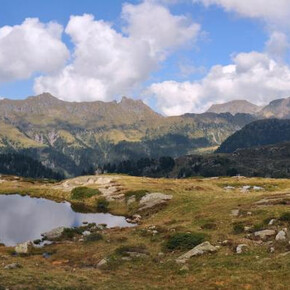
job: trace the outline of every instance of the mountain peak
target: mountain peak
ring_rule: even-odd
[[[207,112],[216,113],[218,114],[223,113],[230,113],[234,115],[238,113],[255,114],[262,108],[258,106],[254,104],[253,104],[246,100],[234,100],[225,103],[219,104],[215,104],[210,107]]]

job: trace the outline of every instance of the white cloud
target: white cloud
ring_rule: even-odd
[[[193,0],[194,3],[200,2],[207,6],[214,5],[218,5],[222,7],[227,11],[236,12],[242,16],[254,18],[259,18],[263,19],[268,22],[272,23],[279,23],[288,22],[290,14],[290,4],[289,0]]]
[[[212,67],[207,76],[200,81],[188,82],[183,82],[169,81],[152,84],[146,93],[150,95],[155,99],[160,111],[167,115],[176,115],[191,112],[202,112],[208,108],[212,103],[220,103],[236,99],[245,99],[257,104],[262,104],[277,98],[289,96],[290,88],[290,68],[286,65],[273,59],[264,53],[252,52],[248,53],[241,53],[233,57],[233,63],[226,66],[217,65]]]
[[[110,23],[94,19],[93,15],[72,16],[64,32],[70,36],[75,47],[72,63],[56,74],[36,78],[34,89],[37,94],[47,90],[61,99],[72,101],[105,100],[111,100],[122,95],[126,94],[148,78],[151,74],[173,49],[195,40],[198,35],[200,29],[199,25],[194,23],[183,16],[174,16],[167,8],[152,1],[146,1],[138,5],[127,4],[123,5],[122,17],[126,24],[123,28],[123,33],[117,32]]]
[[[61,40],[62,30],[62,26],[53,22],[46,24],[41,23],[37,18],[27,18],[21,25],[9,26],[0,27],[0,82],[21,79],[26,79],[32,76],[32,74],[37,72],[50,73],[60,69],[65,63],[69,56],[69,52]]]

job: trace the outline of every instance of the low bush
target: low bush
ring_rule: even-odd
[[[99,233],[91,233],[90,235],[86,236],[84,240],[86,241],[84,242],[95,242],[103,239],[103,236]]]
[[[244,224],[239,222],[238,223],[234,223],[233,226],[233,233],[236,234],[240,234],[244,232]]]
[[[287,212],[283,213],[280,217],[280,221],[290,222],[290,212]]]
[[[169,238],[165,245],[166,249],[171,250],[188,250],[204,242],[206,236],[204,234],[200,233],[176,233]]]
[[[98,189],[94,189],[86,187],[75,187],[71,192],[71,198],[76,200],[81,199],[89,198],[96,195],[100,195],[101,193]]]
[[[98,211],[103,212],[107,212],[108,210],[109,205],[109,201],[106,200],[106,198],[101,198],[97,200],[97,202],[96,206]]]
[[[137,190],[133,191],[129,191],[125,193],[126,202],[131,196],[135,196],[136,200],[136,201],[140,201],[141,200],[143,196],[144,196],[149,192],[146,190]]]

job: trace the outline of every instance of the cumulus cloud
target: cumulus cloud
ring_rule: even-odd
[[[200,81],[188,82],[167,81],[159,83],[152,84],[146,93],[150,95],[155,99],[160,111],[167,115],[177,115],[190,112],[203,112],[214,103],[221,103],[236,99],[245,99],[257,104],[262,104],[277,98],[289,96],[290,86],[290,70],[289,66],[275,60],[265,53],[252,52],[248,53],[241,53],[233,57],[233,63],[226,66],[217,65],[212,67],[207,76]]]
[[[148,79],[150,75],[167,56],[174,49],[195,40],[199,33],[201,27],[184,16],[170,14],[169,9],[153,1],[145,1],[138,5],[124,4],[122,12],[122,18],[125,24],[121,32],[117,32],[110,23],[94,19],[93,15],[72,16],[65,30],[70,37],[75,47],[72,62],[57,73],[39,77],[35,80],[34,89],[37,94],[45,91],[49,91],[63,100],[76,101],[103,100],[111,100],[127,93],[144,81]]]
[[[289,0],[229,0],[193,0],[194,4],[199,2],[202,3],[206,6],[214,5],[218,5],[222,7],[227,11],[236,12],[242,16],[254,18],[259,18],[263,19],[268,22],[272,23],[279,23],[288,22],[290,14],[290,9]]]
[[[37,18],[28,18],[20,25],[0,27],[0,82],[21,79],[26,79],[30,77],[35,73],[39,72],[44,73],[51,73],[63,67],[69,56],[69,52],[68,50],[61,40],[61,36],[63,30],[62,26],[53,22],[46,24],[41,23]]]

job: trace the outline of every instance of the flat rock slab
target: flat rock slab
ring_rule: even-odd
[[[276,235],[276,231],[274,230],[263,230],[261,231],[255,232],[254,235],[256,237],[258,237],[264,240],[265,239],[267,239],[269,237],[274,236]]]
[[[195,247],[191,250],[176,259],[176,261],[177,263],[182,264],[186,263],[191,257],[202,255],[208,253],[213,253],[217,251],[218,251],[219,248],[210,244],[209,242],[205,242]]]
[[[156,193],[149,193],[142,197],[139,203],[140,206],[139,211],[141,211],[153,208],[156,206],[165,204],[172,199],[172,195],[167,195],[162,193],[158,193],[158,192]]]

